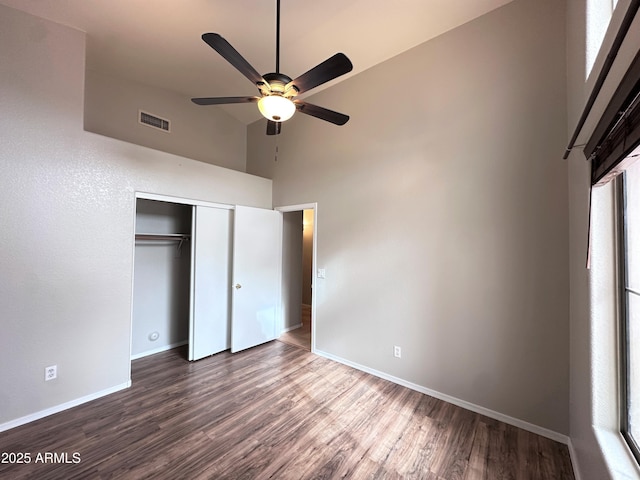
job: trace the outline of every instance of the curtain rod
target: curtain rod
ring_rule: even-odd
[[[598,76],[592,91],[574,132],[562,158],[566,160],[571,152],[580,133],[588,117],[607,77],[613,65],[615,59],[628,32],[638,10],[640,6],[640,0],[632,0],[627,11],[609,52],[605,60],[603,67]]]

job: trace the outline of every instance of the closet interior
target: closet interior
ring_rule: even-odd
[[[192,212],[192,206],[167,202],[143,199],[137,199],[136,206],[132,337],[132,358],[138,358],[172,348],[187,344],[189,336]]]

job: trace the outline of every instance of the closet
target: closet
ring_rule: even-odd
[[[282,216],[279,212],[251,207],[211,204],[181,200],[174,202],[156,198],[136,198],[136,213],[132,329],[132,360],[185,344],[189,346],[188,360],[195,360],[229,349],[235,352],[275,339],[282,328],[280,310]]]
[[[132,340],[132,358],[137,358],[186,344],[189,336],[191,240],[192,220],[192,206],[141,199],[137,199],[136,208],[133,303]]]

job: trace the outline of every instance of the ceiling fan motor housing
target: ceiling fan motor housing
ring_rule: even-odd
[[[292,85],[287,89],[286,86],[293,80],[286,75],[279,73],[268,73],[262,76],[268,83],[267,88],[268,86],[269,92],[266,94],[278,94],[289,98],[294,96],[298,93],[298,89]],[[262,85],[258,85],[259,89]]]

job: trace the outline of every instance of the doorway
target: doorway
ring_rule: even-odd
[[[316,203],[276,208],[283,213],[283,253],[282,258],[283,328],[279,340],[286,343],[311,351],[315,351],[315,294],[313,288],[316,254],[317,225],[316,218]]]

